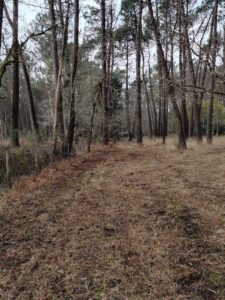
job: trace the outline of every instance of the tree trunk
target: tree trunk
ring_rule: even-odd
[[[2,40],[2,31],[3,17],[4,0],[0,0],[0,48],[1,50]]]
[[[126,106],[126,113],[127,123],[128,137],[128,141],[132,141],[133,135],[132,137],[131,127],[130,110],[130,106],[129,89],[129,44],[127,41],[126,48],[126,62],[125,85],[126,85],[125,88]]]
[[[144,86],[146,99],[147,108],[148,124],[148,132],[149,138],[153,138],[152,124],[151,113],[150,105],[149,92],[147,86],[147,81],[145,75],[145,62],[143,48],[142,51],[142,69],[142,74]]]
[[[87,152],[90,153],[91,149],[92,138],[93,132],[94,118],[96,107],[97,101],[94,101],[92,105],[92,112],[91,116],[90,129],[88,139]]]
[[[150,58],[150,54],[149,52],[148,66],[149,80],[150,88],[151,102],[152,100],[153,114],[154,118],[152,118],[153,122],[153,128],[154,136],[156,137],[158,136],[157,127],[158,122],[157,124],[157,122],[158,118],[157,120],[157,115],[155,101],[153,91],[153,86],[151,73]]]
[[[30,80],[30,77],[27,68],[23,53],[23,50],[21,46],[19,44],[19,56],[21,60],[23,71],[27,87],[28,94],[30,106],[30,112],[33,128],[38,142],[42,141],[41,140],[41,138],[39,130],[39,126],[37,120],[36,113],[33,96]],[[7,9],[5,5],[4,8],[5,14],[9,24],[13,30],[13,22],[10,17]]]
[[[207,141],[210,145],[212,143],[213,129],[213,117],[214,103],[214,99],[215,79],[216,60],[217,46],[217,26],[218,4],[218,0],[215,0],[214,12],[213,17],[213,29],[212,44],[212,48],[211,67],[211,93],[210,97],[208,114],[207,129]]]
[[[187,60],[187,61],[189,68],[190,82],[194,89],[196,87],[196,78],[194,69],[194,65],[192,57],[191,49],[188,30],[188,25],[187,16],[188,12],[186,13],[185,13],[183,0],[179,0],[180,6],[181,19],[183,30],[184,42],[184,46],[186,50]],[[194,115],[195,125],[196,137],[198,142],[201,142],[202,140],[201,120],[200,116],[201,110],[200,106],[198,102],[198,95],[196,91],[194,90],[193,95]]]
[[[136,36],[136,108],[137,116],[136,127],[137,143],[141,143],[143,142],[142,133],[142,117],[141,94],[141,49],[142,29],[142,4],[143,6],[142,0],[139,0],[139,9],[137,21]]]
[[[69,13],[69,2],[68,4],[66,18],[64,24],[64,28],[62,44],[62,51],[60,60],[56,90],[55,97],[55,105],[56,103],[55,112],[55,120],[54,133],[53,150],[53,154],[57,155],[60,154],[64,156],[68,155],[67,154],[67,149],[65,141],[64,129],[63,122],[62,101],[62,81],[64,68],[65,58],[67,46],[68,39]]]
[[[186,141],[183,127],[181,115],[175,97],[175,91],[174,84],[172,80],[168,69],[167,62],[165,58],[164,53],[160,39],[160,35],[159,31],[158,26],[153,13],[152,4],[151,0],[148,0],[148,5],[154,33],[155,38],[157,46],[158,52],[160,56],[161,61],[164,73],[164,76],[167,83],[167,86],[168,92],[171,96],[171,100],[174,112],[177,120],[178,134],[178,148],[182,149],[186,149]]]
[[[40,135],[38,122],[37,120],[35,107],[33,95],[31,85],[30,78],[25,61],[23,53],[23,51],[20,47],[20,55],[23,71],[26,83],[30,106],[30,112],[33,128],[34,131],[38,142],[42,141],[41,140],[41,136]]]
[[[184,130],[186,138],[188,138],[189,134],[189,123],[187,110],[186,101],[185,88],[184,88],[186,84],[186,65],[187,67],[186,60],[186,52],[183,41],[183,36],[181,22],[181,15],[179,12],[179,67],[180,83],[180,87],[181,93],[180,91],[181,97],[181,114],[183,125]]]
[[[106,7],[105,0],[101,0],[101,34],[102,42],[101,40],[102,56],[102,89],[103,119],[103,143],[108,146],[109,138],[108,117],[108,111],[107,90],[107,57],[106,36]]]
[[[224,23],[223,30],[223,68],[224,78],[225,76],[225,25]],[[224,94],[225,92],[225,79],[223,84],[224,90]],[[225,101],[224,99],[224,103],[225,105]]]
[[[157,133],[158,131],[158,137],[161,137],[162,135],[162,116],[163,110],[162,112],[163,100],[163,96],[164,98],[163,91],[163,73],[161,61],[160,56],[157,50],[158,67],[158,71],[159,87],[159,105],[158,122],[158,128]]]
[[[61,83],[59,83],[59,81],[63,74],[59,74],[59,66],[58,47],[57,42],[56,21],[54,4],[54,0],[49,0],[49,14],[51,25],[51,47],[53,62],[54,72],[56,91],[55,96],[56,104],[55,115],[54,135],[53,152],[58,155],[57,143],[58,145],[58,138],[62,141],[64,138],[64,130],[63,109],[63,103]],[[65,32],[65,27],[64,29],[64,34]]]
[[[18,31],[18,0],[13,0],[13,46],[14,44],[13,53],[13,79],[12,106],[12,123],[11,142],[12,146],[20,146],[19,141],[19,52]]]
[[[74,39],[73,60],[72,68],[71,83],[71,88],[70,109],[70,115],[68,128],[67,135],[67,141],[68,153],[70,154],[72,149],[74,137],[75,121],[75,93],[76,83],[75,81],[77,69],[78,60],[79,46],[79,13],[80,9],[79,4],[79,0],[75,0],[75,4],[74,25]]]

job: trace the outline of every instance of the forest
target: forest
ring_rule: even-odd
[[[225,185],[225,0],[59,0],[0,0],[0,300],[51,300],[56,299],[99,300],[179,299],[208,300],[225,299]]]
[[[112,140],[126,138],[130,141],[135,138],[138,144],[142,142],[142,135],[151,138],[161,137],[164,144],[168,135],[178,135],[177,146],[182,149],[186,149],[186,140],[192,136],[200,143],[205,135],[208,143],[212,143],[214,135],[223,135],[225,118],[224,111],[225,83],[224,79],[225,59],[225,51],[224,42],[225,38],[224,5],[223,1],[175,1],[163,0],[152,2],[123,0],[120,4],[112,1],[83,3],[66,1],[44,2],[36,16],[30,23],[27,30],[22,26],[19,17],[19,3],[14,1],[13,5],[2,2],[0,15],[1,33],[1,140],[10,139],[12,147],[20,147],[20,138],[24,137],[31,138],[38,143],[48,140],[52,145],[53,155],[68,156],[80,140],[85,140],[89,149],[91,142],[101,142],[106,145]]]

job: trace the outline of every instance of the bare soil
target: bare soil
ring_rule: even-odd
[[[90,155],[85,155],[58,162],[42,170],[39,175],[22,178],[9,193],[2,194],[2,206],[0,212],[0,299],[34,300],[73,299],[136,299],[225,299],[225,140],[221,138],[216,140],[212,148],[205,145],[197,146],[190,141],[188,151],[180,152],[173,146],[174,140],[164,148],[159,141],[148,142],[142,147],[127,143],[121,143],[112,147],[96,147]]]

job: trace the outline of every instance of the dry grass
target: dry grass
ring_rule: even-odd
[[[181,152],[174,147],[174,139],[169,140],[167,146],[162,146],[160,141],[145,141],[145,145],[141,147],[131,143],[122,143],[110,148],[96,147],[92,154],[56,163],[43,170],[38,176],[25,178],[6,196],[6,203],[1,210],[0,221],[0,245],[1,249],[0,274],[0,299],[52,299],[197,299],[225,299],[225,189],[224,185],[225,167],[225,139],[217,138],[212,146],[198,145],[189,140],[189,150]]]

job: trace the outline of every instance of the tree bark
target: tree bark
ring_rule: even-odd
[[[106,7],[105,0],[101,0],[101,34],[102,42],[101,40],[102,56],[102,89],[103,119],[103,143],[108,146],[109,138],[108,117],[108,111],[107,90],[107,57],[106,36]]]
[[[90,129],[88,139],[87,151],[89,154],[91,150],[91,146],[93,133],[94,118],[96,109],[97,101],[95,100],[92,105],[92,111],[90,125]]]
[[[41,140],[41,137],[39,129],[38,120],[37,122],[36,112],[33,95],[31,86],[30,77],[27,68],[23,53],[23,51],[20,47],[20,55],[23,71],[26,83],[30,106],[30,112],[33,128],[34,131],[38,142],[42,141]]]
[[[136,36],[136,108],[137,116],[136,127],[137,143],[141,143],[143,142],[142,131],[142,108],[141,101],[142,103],[141,88],[141,49],[142,29],[142,7],[143,5],[142,0],[139,0],[138,5],[139,3],[138,10],[139,8],[137,21]]]
[[[54,131],[53,150],[53,154],[57,155],[60,154],[63,156],[67,155],[66,151],[67,149],[65,139],[63,121],[62,100],[62,83],[64,67],[65,59],[66,52],[68,39],[69,13],[69,2],[68,4],[66,18],[64,24],[64,28],[62,44],[62,50],[59,67],[58,72],[58,76],[56,88],[55,99],[55,105],[56,103],[55,112],[55,120]]]
[[[181,16],[179,8],[179,6],[178,5],[179,17],[179,68],[180,80],[181,108],[181,114],[183,125],[184,130],[186,138],[188,138],[189,134],[189,123],[187,110],[186,101],[186,97],[185,90],[184,86],[186,85],[186,69],[187,65],[186,56],[186,50],[184,46],[183,39],[183,35],[181,23]]]
[[[143,49],[142,50],[142,74],[144,86],[145,91],[145,95],[147,107],[148,124],[148,132],[149,138],[151,138],[152,140],[153,136],[152,124],[151,113],[150,105],[149,92],[147,86],[147,81],[145,75],[145,61]]]
[[[133,135],[132,137],[131,126],[130,110],[130,106],[129,89],[129,44],[127,41],[126,48],[126,65],[125,82],[125,88],[126,106],[126,113],[127,123],[128,137],[128,141],[132,141]]]
[[[178,148],[182,149],[186,149],[186,141],[183,126],[182,120],[178,105],[177,104],[175,96],[175,91],[174,84],[171,78],[167,64],[162,46],[160,39],[160,35],[157,23],[154,16],[153,11],[152,4],[151,0],[148,0],[148,6],[153,28],[153,30],[156,42],[158,51],[160,56],[166,82],[167,82],[167,90],[171,97],[171,100],[174,112],[175,115],[177,120],[178,134]]]
[[[54,71],[55,83],[56,90],[55,97],[56,102],[55,105],[56,105],[55,114],[54,137],[53,148],[53,153],[58,154],[59,154],[58,151],[57,146],[58,138],[62,141],[63,138],[64,140],[64,130],[63,109],[63,103],[61,83],[59,83],[59,76],[61,79],[62,75],[63,74],[59,74],[59,61],[58,48],[57,41],[56,22],[55,9],[54,4],[54,0],[49,0],[49,14],[51,25],[51,47],[53,62]],[[65,26],[64,28],[64,34],[65,32]]]
[[[153,123],[153,128],[154,136],[157,137],[158,135],[157,127],[158,121],[157,115],[155,102],[153,90],[153,86],[151,73],[150,58],[150,54],[149,52],[148,67],[148,72],[150,88],[150,92],[152,104],[153,110],[153,119],[152,117]]]
[[[78,61],[79,47],[79,15],[80,9],[79,0],[75,0],[75,4],[74,25],[74,39],[73,60],[72,68],[71,81],[71,86],[70,107],[70,115],[67,134],[67,141],[68,153],[70,154],[72,149],[74,137],[75,121],[75,98],[76,80],[75,82],[76,77]]]
[[[0,0],[0,48],[1,50],[2,40],[2,32],[3,18],[3,12],[4,4],[4,0]]]
[[[211,93],[209,103],[208,117],[207,126],[207,141],[210,145],[212,143],[213,131],[213,117],[214,103],[214,99],[215,79],[216,60],[217,46],[217,26],[218,4],[218,0],[215,0],[214,10],[213,19],[213,30],[212,43],[211,72]]]
[[[13,51],[13,82],[12,103],[12,123],[11,140],[11,144],[16,147],[20,146],[19,141],[19,52],[18,31],[18,0],[13,0],[13,46],[14,44]]]
[[[195,87],[197,82],[196,83],[196,78],[194,69],[194,65],[192,57],[191,49],[188,30],[187,12],[185,13],[183,0],[179,0],[180,6],[181,19],[183,30],[184,42],[184,46],[186,50],[187,59],[188,67],[189,65],[190,82],[193,87]],[[198,102],[198,95],[196,91],[194,91],[193,94],[194,115],[195,128],[197,141],[200,142],[202,141],[201,118],[200,117],[201,110],[200,106]]]
[[[42,141],[41,140],[41,136],[39,130],[39,126],[37,120],[35,107],[33,95],[31,85],[30,78],[25,61],[22,47],[19,44],[19,56],[21,60],[23,71],[27,87],[28,94],[30,106],[30,112],[33,128],[38,142]],[[10,17],[6,6],[4,4],[4,11],[9,24],[13,30],[13,22]]]

